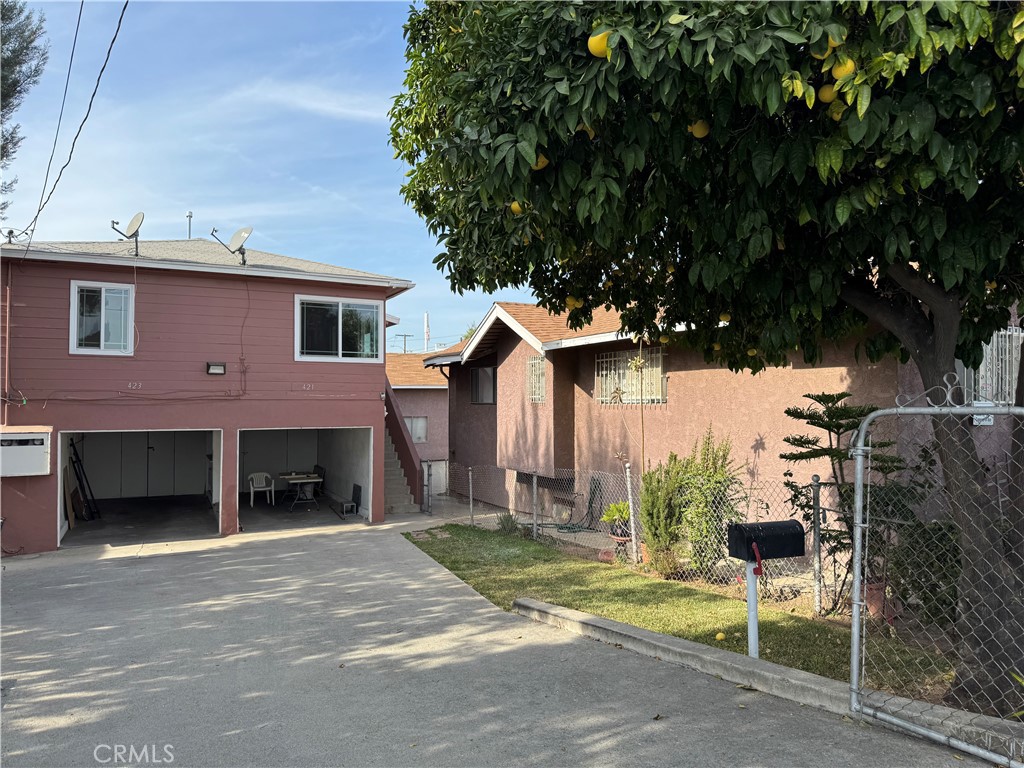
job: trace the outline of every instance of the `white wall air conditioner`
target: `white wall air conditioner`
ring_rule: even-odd
[[[28,432],[10,433],[12,432],[0,433],[0,476],[7,477],[50,475],[50,433],[44,432],[32,433]]]

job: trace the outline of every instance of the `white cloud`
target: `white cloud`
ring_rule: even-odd
[[[387,122],[391,102],[388,98],[374,94],[358,93],[335,89],[317,82],[295,82],[264,78],[254,83],[241,86],[221,99],[225,107],[243,111],[257,107],[279,107],[340,121],[371,122]]]

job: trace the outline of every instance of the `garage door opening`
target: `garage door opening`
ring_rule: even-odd
[[[220,529],[221,459],[222,434],[219,430],[200,431],[60,432],[60,469],[59,540],[61,548],[96,544],[129,545],[149,542],[218,537]],[[89,502],[89,495],[95,498],[95,510]]]
[[[371,506],[372,474],[372,428],[336,428],[332,429],[291,429],[239,430],[239,523],[243,531],[250,532],[337,524],[369,517]],[[250,488],[273,488],[271,492]]]

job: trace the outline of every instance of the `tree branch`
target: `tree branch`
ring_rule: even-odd
[[[911,295],[925,303],[934,314],[946,323],[950,314],[960,316],[960,311],[958,298],[948,293],[937,285],[927,280],[917,272],[904,264],[894,264],[887,267],[886,274]]]
[[[872,320],[876,321],[884,328],[895,335],[915,360],[919,359],[922,353],[930,344],[932,329],[924,316],[880,296],[876,289],[866,284],[848,281],[843,283],[839,295],[840,299]]]

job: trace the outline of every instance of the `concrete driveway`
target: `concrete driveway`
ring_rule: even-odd
[[[202,542],[181,552],[171,545],[140,557],[81,550],[27,559],[5,559],[2,586],[3,763],[7,766],[121,765],[134,755],[134,764],[285,766],[695,765],[960,766],[976,764],[930,744],[735,686],[673,665],[562,632],[496,608],[401,537],[397,527],[352,527],[328,533]]]

